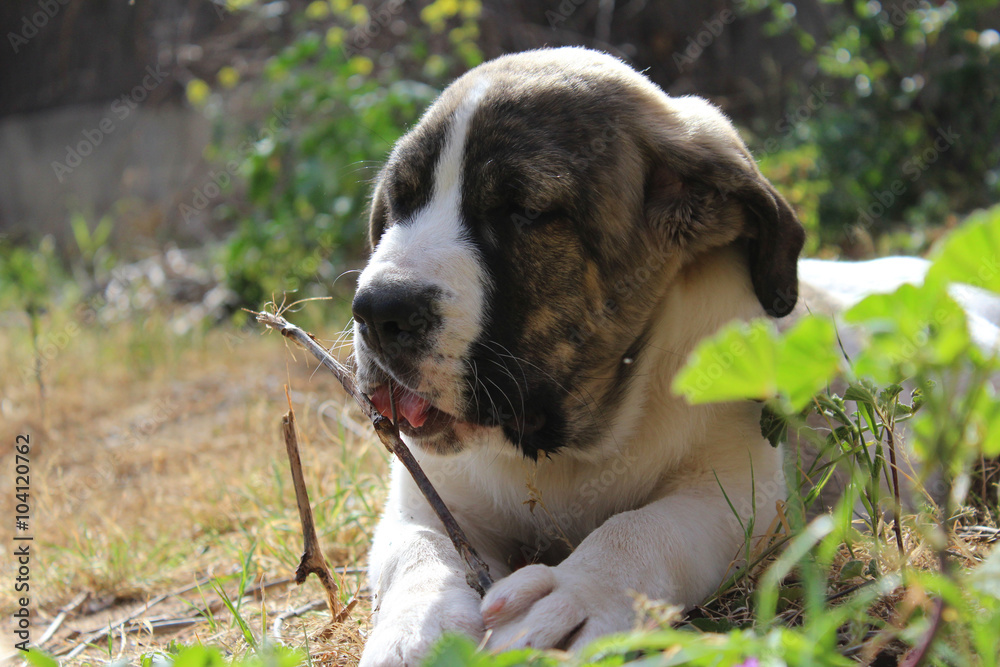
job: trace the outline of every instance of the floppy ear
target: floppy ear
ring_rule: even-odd
[[[789,204],[763,175],[732,126],[718,110],[703,100],[688,97],[674,100],[676,113],[669,114],[653,149],[654,155],[646,178],[645,217],[671,247],[690,257],[698,252],[746,237],[750,271],[755,293],[765,311],[773,317],[783,317],[794,309],[798,296],[797,260],[805,239],[804,231]]]
[[[796,304],[798,294],[797,261],[805,240],[805,232],[790,206],[780,193],[756,170],[756,178],[744,188],[740,196],[746,208],[748,247],[752,282],[759,301],[768,314],[775,317],[782,317],[790,313]]]

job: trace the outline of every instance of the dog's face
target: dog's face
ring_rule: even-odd
[[[468,72],[445,91],[411,132],[399,140],[379,177],[373,198],[370,231],[373,254],[361,277],[354,302],[355,350],[359,383],[384,414],[395,406],[403,432],[420,445],[439,452],[456,451],[487,431],[500,432],[528,456],[587,446],[608,431],[641,359],[652,315],[671,280],[702,253],[726,244],[744,244],[755,292],[768,314],[783,316],[796,304],[796,261],[804,234],[788,206],[761,175],[731,125],[714,107],[697,98],[670,99],[643,77],[611,57],[579,48],[529,52],[501,58]]]

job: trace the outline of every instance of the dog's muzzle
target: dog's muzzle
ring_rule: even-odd
[[[352,304],[357,330],[369,361],[374,363],[387,377],[367,389],[376,408],[384,415],[391,416],[393,400],[402,420],[400,426],[406,434],[416,437],[431,436],[439,432],[454,419],[440,412],[431,403],[432,397],[413,391],[420,383],[420,367],[423,360],[431,353],[442,318],[437,314],[438,288],[400,282],[374,282],[358,290]]]
[[[382,366],[390,373],[401,376],[412,373],[421,356],[428,351],[435,331],[440,325],[440,317],[435,313],[438,289],[403,283],[374,283],[364,287],[357,292],[352,304],[353,313],[363,340]]]

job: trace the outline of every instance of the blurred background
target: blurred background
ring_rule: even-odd
[[[216,624],[199,586],[221,581],[241,595],[248,581],[270,591],[251,624],[259,637],[268,617],[309,601],[310,591],[286,588],[301,546],[277,425],[290,404],[296,409],[319,534],[332,565],[347,565],[344,596],[362,589],[364,556],[386,489],[387,456],[333,380],[258,328],[241,309],[314,297],[333,297],[301,305],[291,318],[333,345],[344,342],[356,270],[364,264],[367,201],[372,180],[392,146],[450,80],[484,60],[509,52],[545,46],[582,45],[611,52],[647,74],[671,95],[704,95],[731,115],[766,174],[795,207],[809,232],[808,254],[858,259],[892,253],[922,254],[970,212],[1000,202],[1000,9],[996,0],[951,1],[579,0],[5,0],[0,6],[0,437],[4,443],[31,437],[31,529],[36,537],[31,597],[36,639],[63,608],[74,610],[63,628],[41,643],[50,654],[94,663],[198,640],[246,651],[242,623]],[[355,633],[329,664],[354,664],[368,615],[364,599],[348,623]],[[13,475],[0,478],[0,515],[14,516]],[[0,593],[4,638],[18,602],[12,586]],[[160,604],[139,624],[111,625],[111,619],[134,618],[151,599]],[[1,560],[0,575],[13,578],[14,559]],[[13,538],[14,526],[3,524],[0,539]],[[127,627],[113,642],[108,628]]]
[[[1000,194],[1000,12],[995,1],[826,2],[597,0],[276,1],[238,0],[11,0],[0,8],[4,39],[0,68],[0,254],[7,297],[42,302],[102,296],[111,306],[102,316],[116,318],[163,301],[191,306],[176,324],[179,333],[230,316],[238,306],[256,307],[283,291],[301,297],[350,292],[353,280],[336,278],[362,262],[369,184],[391,145],[450,80],[477,63],[508,51],[573,44],[609,51],[644,71],[670,94],[708,96],[735,120],[765,172],[791,201],[810,232],[809,253],[857,258],[892,252],[922,253],[943,230],[971,210],[995,202]]]

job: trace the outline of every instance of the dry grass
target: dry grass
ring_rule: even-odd
[[[345,596],[359,589],[363,579],[358,572],[384,492],[388,459],[359,413],[346,408],[342,388],[297,350],[294,359],[279,337],[216,332],[186,340],[171,339],[152,322],[81,331],[47,365],[47,424],[40,423],[37,387],[5,372],[2,397],[3,441],[12,443],[16,433],[30,433],[33,553],[31,575],[32,639],[37,641],[64,605],[79,602],[44,648],[59,657],[75,649],[86,638],[138,610],[136,620],[108,640],[105,636],[64,664],[95,664],[197,641],[220,645],[239,655],[248,648],[242,633],[210,582],[220,577],[230,597],[235,597],[246,562],[246,588],[258,594],[245,598],[239,612],[259,639],[277,615],[323,597],[319,584],[311,580],[300,588],[288,584],[303,545],[279,424],[286,407],[282,385],[288,382],[299,421],[303,462],[320,538],[331,566],[353,568],[345,579]],[[285,641],[331,664],[354,664],[369,611],[363,602],[338,634],[341,641],[307,641],[324,626],[325,610],[283,622]],[[31,355],[30,343],[14,329],[0,331],[1,358],[23,364]],[[13,637],[8,621],[17,601],[11,586],[0,587],[3,642]],[[0,514],[13,516],[12,475],[3,475]],[[3,558],[0,579],[12,582],[15,563]],[[0,540],[11,545],[13,525],[0,524]],[[13,470],[12,447],[4,447],[5,470]],[[166,593],[166,597],[144,612],[146,603]],[[201,585],[173,595],[197,581]]]
[[[330,629],[320,584],[312,579],[300,588],[290,583],[303,545],[279,423],[287,407],[282,386],[289,383],[298,422],[303,463],[320,539],[332,567],[348,569],[341,589],[345,600],[364,584],[360,569],[385,491],[388,457],[360,412],[348,401],[338,383],[300,350],[293,350],[276,334],[262,336],[256,329],[237,335],[225,330],[183,339],[171,337],[155,317],[143,323],[81,330],[46,366],[48,415],[44,425],[39,418],[37,387],[14,373],[0,378],[0,438],[10,443],[18,433],[31,434],[33,563],[31,573],[32,639],[37,642],[65,606],[73,607],[43,648],[69,665],[95,665],[198,642],[221,647],[236,657],[253,650],[217,585],[234,601],[255,642],[270,634],[281,615],[281,641],[308,654],[316,665],[356,665],[370,610],[364,596],[346,623]],[[896,631],[916,612],[928,613],[932,602],[900,587],[880,596],[862,617],[840,629],[837,643],[844,653],[860,661],[901,655],[905,648]],[[651,602],[641,624],[650,629],[678,623],[717,632],[754,623],[752,593],[770,556],[713,600],[684,617]],[[876,549],[870,537],[836,552],[828,588],[829,604],[836,605],[900,565],[888,528]],[[962,567],[976,567],[998,538],[992,531],[955,534],[948,554]],[[0,329],[0,360],[17,369],[31,358],[31,345],[21,328]],[[912,527],[931,518],[906,517],[906,549],[911,566],[934,570],[935,556]],[[801,586],[793,575],[783,583],[778,616],[790,627],[802,622]],[[10,642],[15,593],[7,585],[0,587],[0,641]],[[4,474],[0,483],[0,514],[13,516],[12,474]],[[5,558],[0,565],[1,581],[12,581],[15,563]],[[971,509],[961,525],[992,523]],[[984,468],[982,485],[993,484],[998,473],[996,466]],[[11,545],[13,525],[2,522],[0,540]],[[3,448],[5,471],[14,468],[11,447]],[[10,653],[10,643],[0,646],[0,659]],[[57,331],[65,324],[55,321],[47,325]]]

